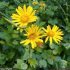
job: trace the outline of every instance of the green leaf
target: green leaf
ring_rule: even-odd
[[[59,64],[61,68],[66,68],[67,66],[67,61],[65,60],[61,60]]]
[[[36,59],[30,58],[32,59],[28,59],[28,64],[29,62],[30,66],[35,68],[38,64]]]
[[[47,63],[46,60],[41,60],[39,61],[39,65],[42,69],[42,67],[46,68],[47,67]]]
[[[20,59],[17,59],[17,64],[14,65],[14,68],[26,70],[28,67],[29,66]]]
[[[6,41],[10,41],[10,35],[6,32],[0,32],[0,38],[6,40]]]
[[[45,25],[46,22],[41,21],[39,17],[35,24],[41,27]]]
[[[63,45],[67,50],[70,49],[70,43],[64,43]]]
[[[67,66],[67,61],[60,58],[62,57],[58,56],[57,56],[55,60],[56,62],[54,63],[57,63],[58,67],[61,68],[66,68]]]
[[[25,52],[22,58],[24,60],[30,59],[29,58],[30,56],[29,49],[25,49]],[[29,47],[29,46],[28,45],[28,47]]]
[[[58,23],[58,20],[56,19],[50,19],[49,18],[48,23],[53,25]]]
[[[10,51],[10,52],[6,54],[6,59],[9,60],[13,58],[15,54],[15,52]]]
[[[39,7],[38,4],[37,6],[36,4],[34,7],[35,11],[37,9],[38,11]]]
[[[0,54],[0,63],[1,65],[5,63],[6,59],[5,60],[5,55],[1,53]]]
[[[15,45],[18,45],[18,41],[14,40],[12,43]]]
[[[62,52],[62,47],[59,46],[55,44],[50,45],[50,48],[54,50],[52,50],[54,55],[59,54]]]
[[[54,15],[54,11],[53,11],[49,9],[47,9],[46,12],[47,15],[52,16]]]
[[[2,9],[8,6],[9,3],[4,1],[2,2],[0,2],[0,9]]]
[[[40,27],[44,26],[46,22],[39,22],[39,25]]]
[[[62,48],[60,47],[59,47],[55,49],[54,48],[53,53],[54,55],[59,54],[62,52]]]
[[[2,18],[0,18],[0,25],[4,25],[4,19]]]
[[[20,4],[20,0],[14,0],[15,4],[18,5]]]
[[[50,45],[49,45],[51,49],[54,49],[59,46],[53,43]]]
[[[46,51],[47,50],[43,51],[42,56],[45,60],[46,59],[49,64],[53,65],[55,58],[55,57],[52,52],[52,50],[48,50]]]

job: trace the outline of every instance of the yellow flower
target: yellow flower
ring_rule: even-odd
[[[37,1],[33,1],[32,3],[33,5],[37,5],[39,3]]]
[[[31,47],[34,48],[38,46],[39,45],[41,45],[43,42],[42,38],[41,40],[42,36],[42,32],[40,27],[36,25],[31,25],[30,27],[26,28],[25,32],[26,30],[26,34],[23,35],[27,36],[27,39],[20,42],[22,44],[23,43],[25,45],[29,45],[27,44],[31,43]],[[37,45],[37,44],[38,44],[38,45]]]
[[[41,7],[45,7],[47,5],[42,1],[41,0],[40,5]]]
[[[29,23],[33,22],[37,20],[37,16],[35,16],[35,10],[32,10],[34,9],[30,6],[27,7],[27,9],[25,4],[22,9],[19,5],[18,8],[16,10],[17,13],[16,14],[12,14],[12,18],[13,20],[12,21],[16,23],[14,24],[20,28],[26,27],[28,24]]]
[[[46,36],[46,38],[45,42],[47,42],[49,38],[50,44],[51,45],[53,40],[57,43],[58,43],[63,39],[62,34],[63,36],[63,31],[62,33],[61,29],[58,29],[60,28],[55,25],[51,28],[50,24],[49,26],[48,24],[47,29],[43,28],[43,29],[45,32],[44,36]]]

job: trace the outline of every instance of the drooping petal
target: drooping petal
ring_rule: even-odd
[[[46,32],[47,30],[43,27],[42,29]]]
[[[24,45],[28,45],[30,42],[28,39],[24,44]]]
[[[25,41],[29,41],[27,40],[27,39],[20,42],[21,44],[27,42]]]
[[[24,23],[20,22],[19,25],[20,28],[22,28],[26,27],[28,23]]]
[[[52,37],[50,37],[49,42],[50,40],[50,46],[52,43]]]
[[[26,45],[27,45],[31,42],[27,39],[22,41],[19,43]]]
[[[54,42],[58,44],[58,42],[57,38],[53,37],[53,40],[56,41]]]
[[[37,39],[36,43],[37,42],[42,42],[43,44],[43,40],[41,39]]]
[[[49,37],[48,37],[45,39],[45,43],[48,41]]]
[[[17,19],[15,20],[11,21],[13,22],[19,22],[21,20]]]
[[[35,42],[31,42],[31,45],[33,49],[36,47],[36,43]]]

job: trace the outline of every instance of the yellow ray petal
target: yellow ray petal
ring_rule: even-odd
[[[47,31],[46,29],[47,32],[51,31],[51,26],[49,24],[47,27]]]
[[[36,10],[34,10],[31,14],[31,16],[35,15]]]
[[[43,27],[42,29],[46,32],[47,30]]]
[[[39,18],[36,16],[31,16],[29,22],[33,22],[37,20]]]
[[[30,42],[28,39],[24,44],[24,45],[28,45]]]
[[[58,28],[55,24],[52,29],[52,31],[56,31],[60,28],[59,27]]]
[[[27,11],[27,12],[30,16],[31,14],[33,10],[34,9],[30,6],[28,6]]]
[[[27,42],[27,43],[30,42],[27,38],[26,40],[24,40],[20,42],[21,44]]]
[[[36,42],[43,42],[43,40],[41,39],[37,39]]]
[[[57,38],[53,37],[53,40],[56,41],[54,42],[58,44],[58,42]]]
[[[16,20],[12,20],[12,22],[19,22],[21,20],[17,19]]]
[[[20,18],[20,16],[16,14],[12,14],[11,18],[12,16],[12,19],[16,19]]]
[[[36,47],[36,43],[35,42],[31,42],[31,45],[33,49]]]
[[[26,10],[26,5],[23,6],[24,13],[28,12]]]
[[[23,11],[21,7],[19,5],[18,8],[17,7],[16,12],[20,15],[24,14],[23,13]]]
[[[50,40],[50,46],[52,43],[52,37],[50,37],[49,42]]]
[[[49,37],[47,37],[45,41],[45,43],[48,41]]]
[[[28,39],[24,40],[20,42],[21,44],[26,42],[27,40]]]

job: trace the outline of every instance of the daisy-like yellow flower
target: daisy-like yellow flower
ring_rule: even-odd
[[[42,37],[42,31],[40,27],[36,25],[31,25],[30,27],[26,28],[25,32],[26,30],[26,34],[23,35],[27,36],[27,39],[20,42],[21,44],[28,45],[30,43],[31,43],[31,47],[34,48],[43,43],[43,40],[41,39]]]
[[[45,32],[45,34],[44,34],[46,37],[45,42],[47,42],[49,38],[50,44],[51,45],[53,40],[57,43],[58,43],[63,39],[62,34],[63,36],[63,32],[62,32],[60,28],[59,30],[59,27],[55,25],[51,28],[50,24],[49,26],[48,24],[47,29],[43,28],[43,29]]]
[[[37,5],[38,3],[38,1],[33,1],[32,3],[33,5]]]
[[[40,5],[41,7],[45,7],[47,5],[42,1],[41,0]]]
[[[20,28],[26,27],[28,24],[29,23],[36,21],[38,17],[36,16],[35,15],[35,10],[32,10],[34,9],[30,6],[29,5],[26,9],[26,5],[24,5],[23,8],[19,6],[18,7],[16,10],[17,13],[16,14],[12,14],[12,18],[13,20],[12,21],[16,23],[14,24]]]

